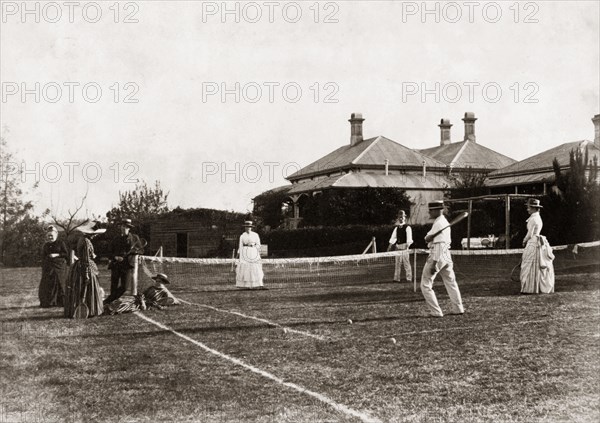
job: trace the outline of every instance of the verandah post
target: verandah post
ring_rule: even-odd
[[[510,194],[506,194],[505,199],[505,239],[506,237],[505,248],[506,250],[510,249]]]

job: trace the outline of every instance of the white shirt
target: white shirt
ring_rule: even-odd
[[[248,233],[244,232],[240,237],[239,244],[239,249],[238,251],[241,262],[258,264],[260,260],[260,239],[258,234],[252,231]]]
[[[449,223],[443,214],[436,218],[430,230],[426,235],[432,235],[440,230],[445,227],[449,225]],[[448,228],[444,229],[441,233],[434,237],[430,244],[440,243],[444,243],[451,244],[451,230],[448,226]]]
[[[430,249],[430,255],[433,260],[437,262],[452,262],[449,250],[451,243],[451,229],[448,227],[435,237],[432,241],[427,244]],[[430,231],[425,235],[432,235],[442,229],[449,225],[448,221],[443,214],[438,217],[435,220]]]
[[[528,232],[524,240],[525,243],[535,236],[539,236],[542,228],[543,224],[540,214],[536,211],[530,215],[526,222],[527,222],[527,228]]]
[[[247,247],[260,248],[260,239],[258,234],[252,231],[248,233],[244,232],[240,237],[239,243],[239,247],[240,251],[243,247]]]
[[[413,243],[412,232],[412,230],[410,226],[406,226],[405,229],[406,231],[407,249]],[[397,232],[398,226],[396,226],[393,231],[391,236],[389,240],[389,244],[395,244],[397,240]],[[401,229],[405,228],[404,227],[405,226],[400,226]]]

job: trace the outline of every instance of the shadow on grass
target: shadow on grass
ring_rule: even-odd
[[[54,320],[59,321],[66,321],[72,319],[67,319],[63,317],[62,309],[59,314],[48,315],[20,316],[0,319],[4,322],[13,322],[46,321],[50,321]]]
[[[172,328],[179,333],[189,335],[196,335],[220,333],[230,333],[256,331],[260,331],[265,329],[276,330],[281,330],[282,327],[293,328],[300,328],[310,329],[311,326],[344,325],[348,324],[346,319],[338,319],[334,320],[321,320],[299,321],[287,323],[281,323],[281,327],[276,326],[264,323],[260,323],[243,325],[222,325],[206,327],[194,327]],[[102,334],[81,334],[75,335],[79,338],[86,339],[109,339],[114,342],[120,338],[126,340],[134,340],[158,337],[165,335],[172,335],[170,331],[166,330],[157,330],[155,331],[110,333]],[[378,317],[355,319],[353,323],[386,322],[400,321],[419,316],[404,316],[399,315],[395,316]],[[67,339],[70,335],[58,337]]]
[[[186,286],[174,287],[170,291],[180,294],[189,294],[202,293],[206,295],[224,293],[237,293],[246,294],[250,292],[265,291],[285,291],[332,288],[362,286],[389,284],[389,280],[363,281],[340,281],[340,283],[324,283],[317,280],[309,282],[292,282],[288,283],[279,281],[271,281],[265,280],[263,285],[267,288],[266,290],[256,289],[248,289],[238,288],[234,286],[223,287],[223,285],[199,285],[195,287]]]
[[[407,292],[404,289],[398,290],[391,286],[390,289],[385,291],[372,291],[372,290],[329,292],[316,294],[302,295],[295,296],[294,299],[301,302],[324,302],[346,300],[356,302],[357,304],[380,301],[389,301],[390,299],[397,300],[402,303],[407,302],[421,301],[420,292],[415,293],[411,290]],[[403,298],[404,295],[414,297],[418,296],[418,298]]]
[[[34,309],[47,310],[51,308],[43,308],[38,305],[33,305],[31,306],[25,306],[5,307],[0,307],[0,311],[19,310]],[[60,307],[55,307],[55,308],[59,309],[63,309]]]

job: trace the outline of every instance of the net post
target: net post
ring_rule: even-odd
[[[413,264],[413,289],[415,293],[417,291],[416,282],[417,266],[417,250],[415,247],[414,251]]]
[[[372,251],[373,253],[377,253],[376,241],[376,237],[372,237],[372,242],[371,240],[372,246]]]
[[[505,249],[508,250],[510,249],[510,194],[506,194],[505,199],[505,236],[506,240],[505,245]]]
[[[470,250],[471,227],[472,205],[472,200],[468,200],[468,209],[467,228],[467,250]]]
[[[133,296],[137,295],[138,282],[139,272],[139,255],[133,255],[133,264],[132,277],[130,281],[128,281],[126,288],[126,292],[122,295],[127,296]]]
[[[133,286],[132,287],[132,295],[137,295],[138,293],[139,269],[140,256],[136,255],[135,257],[133,274],[132,281]]]

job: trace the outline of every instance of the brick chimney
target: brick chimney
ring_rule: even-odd
[[[475,127],[475,122],[478,118],[475,118],[475,114],[472,112],[466,112],[463,119],[465,131],[464,137],[464,141],[469,141],[476,142]]]
[[[441,146],[450,144],[451,142],[451,127],[453,126],[448,119],[441,119],[439,126],[441,131],[441,137],[440,144]]]
[[[357,144],[363,140],[363,136],[362,125],[364,120],[361,113],[352,113],[349,121],[351,124],[351,139],[350,143],[352,146]]]
[[[596,148],[600,149],[600,114],[596,114],[592,119],[593,124],[594,123],[595,130],[594,145],[595,143]]]

